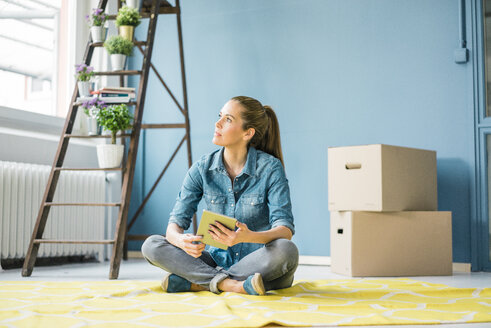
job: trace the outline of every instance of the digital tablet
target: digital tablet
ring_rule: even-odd
[[[210,228],[209,227],[210,224],[215,225],[215,222],[219,222],[231,230],[235,231],[236,224],[237,220],[233,218],[220,214],[205,210],[203,210],[198,229],[197,235],[203,236],[202,242],[208,245],[226,250],[228,246],[219,242],[215,241],[211,236],[209,232]]]

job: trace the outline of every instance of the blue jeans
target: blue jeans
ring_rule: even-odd
[[[295,271],[298,265],[298,249],[292,241],[285,239],[277,239],[266,244],[261,248],[249,254],[226,270],[218,266],[206,249],[199,258],[192,257],[179,248],[168,242],[166,238],[160,235],[153,235],[146,239],[142,246],[142,254],[149,263],[182,277],[215,293],[220,293],[217,286],[222,280],[229,278],[240,281],[246,280],[251,275],[255,273],[261,273],[266,290],[286,288],[292,285]]]

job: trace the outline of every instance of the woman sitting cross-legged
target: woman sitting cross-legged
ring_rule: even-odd
[[[167,292],[180,292],[208,290],[217,293],[224,291],[260,295],[264,295],[269,290],[291,287],[298,262],[298,249],[291,240],[294,230],[288,181],[284,171],[278,121],[271,107],[262,105],[259,101],[249,97],[239,96],[228,101],[221,110],[215,128],[213,143],[222,148],[200,158],[188,171],[171,214],[165,237],[158,235],[149,236],[142,246],[142,254],[152,264],[168,272],[162,281],[162,288]],[[213,239],[228,246],[227,250],[211,247],[205,250],[205,244],[200,242],[202,236],[183,233],[188,229],[201,198],[205,199],[208,210],[238,219],[235,230],[231,230],[218,223],[210,225],[209,232]]]

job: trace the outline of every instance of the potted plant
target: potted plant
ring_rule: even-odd
[[[101,127],[97,120],[98,112],[103,108],[107,107],[105,102],[97,98],[93,98],[82,103],[82,107],[84,111],[87,116],[87,120],[88,134],[91,135],[101,135]]]
[[[84,63],[77,65],[75,65],[76,69],[76,75],[79,94],[80,97],[89,97],[91,96],[90,92],[93,91],[93,84],[91,81],[91,79],[94,75],[93,67],[89,66]]]
[[[100,168],[110,168],[119,167],[122,160],[124,149],[124,145],[116,145],[116,136],[119,131],[123,131],[131,127],[132,127],[131,122],[133,116],[129,111],[127,104],[115,104],[99,109],[97,116],[97,121],[105,130],[109,130],[111,133],[111,144],[97,144],[97,151],[98,161]]]
[[[106,38],[107,33],[107,29],[104,25],[106,21],[107,17],[102,8],[92,8],[92,15],[86,15],[86,19],[90,27],[90,30],[93,42],[103,42]]]
[[[134,33],[134,28],[141,23],[141,17],[137,8],[131,8],[125,5],[120,8],[117,15],[115,23],[119,30],[119,35],[132,42]]]
[[[132,42],[118,35],[119,36],[113,36],[108,39],[104,44],[105,48],[110,55],[112,67],[112,71],[123,70],[125,65],[126,57],[132,55],[133,46]]]

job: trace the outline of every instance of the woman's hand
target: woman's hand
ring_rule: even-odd
[[[210,225],[209,230],[210,234],[214,240],[219,242],[228,246],[232,246],[239,243],[247,242],[248,236],[251,232],[248,228],[246,224],[238,221],[237,220],[236,225],[238,229],[234,231],[229,229],[220,223],[216,221],[215,225]]]
[[[196,236],[191,234],[181,234],[180,241],[178,247],[185,251],[188,254],[196,258],[199,258],[202,254],[202,253],[205,248],[205,244],[199,241],[204,237],[200,236]]]
[[[197,236],[190,234],[184,234],[184,229],[179,226],[175,223],[170,223],[167,228],[166,235],[166,239],[173,245],[183,250],[188,254],[196,258],[200,257],[202,253],[205,248],[205,244],[201,243],[202,236]]]

